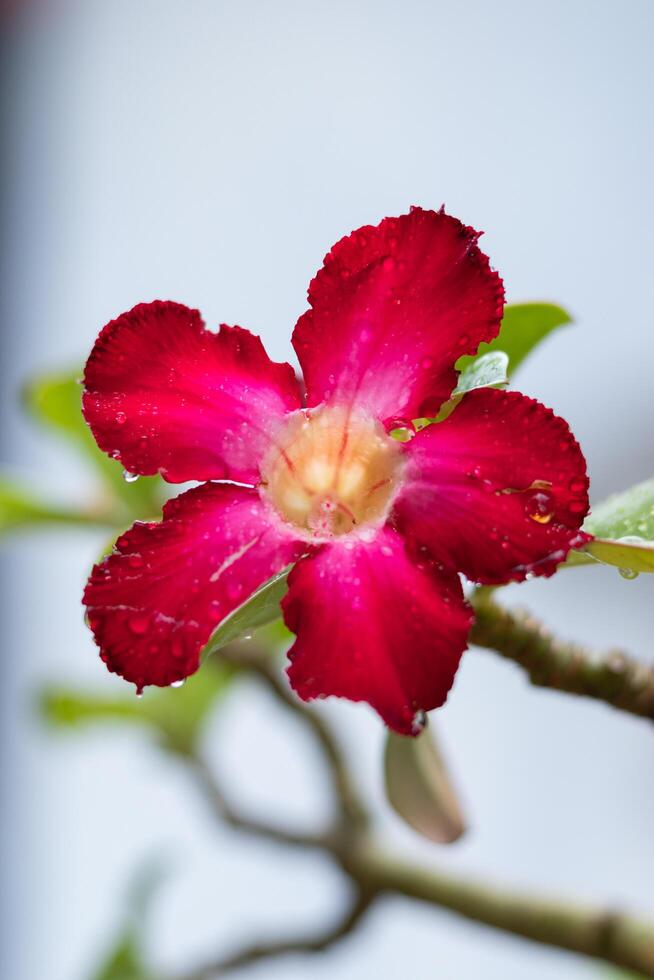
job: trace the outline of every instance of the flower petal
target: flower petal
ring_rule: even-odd
[[[462,572],[474,581],[491,584],[523,579],[529,574],[550,576],[571,548],[587,539],[578,529],[588,511],[588,482],[584,457],[566,422],[539,403],[517,392],[482,389],[470,392],[446,420],[423,429],[405,447],[408,462],[403,489],[395,506],[394,518],[402,531],[418,545],[426,546],[436,560]]]
[[[271,523],[269,509],[254,489],[207,482],[166,503],[162,523],[137,523],[118,539],[114,552],[94,568],[84,594],[89,622],[108,668],[141,688],[147,685],[165,686],[182,679],[198,669],[200,651],[217,625],[266,581],[307,550],[280,521]]]
[[[199,313],[177,303],[157,301],[137,306],[108,324],[98,337],[85,369],[84,414],[101,449],[120,460],[129,471],[143,475],[159,472],[170,482],[227,478],[254,484],[258,478],[258,461],[265,452],[284,413],[300,407],[300,391],[291,366],[270,361],[259,339],[242,328],[222,326],[218,335],[206,330]]]
[[[337,540],[299,562],[289,576],[289,591],[282,604],[286,624],[298,637],[290,652],[289,678],[294,689],[305,700],[332,694],[355,701],[367,700],[391,728],[408,735],[417,732],[416,714],[442,705],[451,687],[473,617],[464,602],[458,577],[444,575],[426,563],[416,564],[409,559],[402,538],[390,528],[382,529],[372,543]]]
[[[482,341],[490,341],[499,331],[504,297],[502,282],[477,246],[478,233],[447,214],[413,208],[409,214],[383,220],[377,227],[362,227],[335,245],[308,289],[311,308],[297,323],[292,340],[304,373],[310,407],[330,398],[356,404],[382,421],[435,414],[456,383],[455,362],[461,355],[475,352]]]

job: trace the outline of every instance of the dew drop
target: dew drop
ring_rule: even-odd
[[[389,435],[394,439],[401,442],[409,442],[414,436],[416,434],[412,424],[402,419],[393,419],[390,425],[389,431]]]
[[[130,630],[136,635],[142,635],[146,633],[150,621],[148,615],[137,614],[128,618],[128,625]]]
[[[535,522],[539,524],[548,524],[552,519],[554,512],[554,499],[551,493],[544,491],[536,491],[528,495],[525,503],[525,507],[528,517]]]
[[[126,412],[118,411],[115,416],[115,420],[118,425],[124,425],[127,420]]]
[[[184,678],[171,682],[170,687],[173,688],[178,689],[184,686],[186,678]]]
[[[635,570],[627,568],[619,568],[619,573],[624,579],[629,580],[634,580],[639,576],[639,572]]]
[[[122,475],[124,480],[128,483],[132,483],[138,480],[138,474],[133,473],[127,470],[124,470]]]
[[[412,734],[417,735],[423,731],[427,724],[427,713],[421,709],[416,711],[413,717],[411,725]]]

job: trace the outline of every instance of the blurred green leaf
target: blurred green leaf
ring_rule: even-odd
[[[107,958],[98,971],[93,976],[93,980],[153,980],[153,975],[148,970],[143,960],[138,938],[130,928],[126,935],[120,937],[119,941],[110,951]]]
[[[50,374],[38,377],[29,382],[23,389],[23,403],[29,415],[37,422],[66,439],[74,447],[94,466],[104,485],[124,506],[128,515],[134,518],[156,516],[160,510],[162,494],[162,481],[160,477],[141,477],[138,481],[127,483],[123,477],[123,469],[120,463],[98,449],[90,429],[83,418],[81,406],[82,390],[79,380],[80,371]]]
[[[584,527],[588,532],[603,538],[618,539],[625,536],[636,535],[654,543],[654,478],[638,484],[627,490],[614,494],[600,504],[595,506]]]
[[[459,376],[457,384],[452,396],[462,395],[477,388],[492,387],[508,384],[508,367],[509,359],[507,354],[502,350],[494,350],[474,358],[464,369]]]
[[[602,971],[601,976],[606,980],[643,980],[643,974],[633,972],[615,968]]]
[[[72,523],[77,524],[108,524],[110,520],[107,514],[54,506],[33,495],[31,491],[8,478],[0,478],[0,533],[30,526],[40,526],[50,524]]]
[[[79,728],[86,725],[107,722],[141,725],[154,730],[161,738],[167,748],[183,753],[191,751],[195,746],[207,716],[218,700],[228,690],[234,671],[230,666],[217,660],[190,677],[181,688],[148,689],[141,699],[134,694],[111,697],[54,685],[47,686],[42,692],[40,702],[41,714],[48,723],[58,727]]]
[[[287,590],[287,582],[290,567],[273,577],[228,616],[218,627],[206,645],[202,653],[202,659],[204,660],[227,644],[250,635],[256,629],[281,618],[280,604]]]
[[[595,536],[594,540],[583,547],[569,563],[576,564],[596,561],[617,566],[625,577],[630,578],[641,572],[654,573],[654,479],[650,479],[614,495],[595,507],[584,525],[584,530]]]
[[[477,353],[477,357],[491,351],[505,351],[509,359],[508,372],[512,375],[532,350],[538,345],[555,329],[572,322],[572,318],[566,310],[555,304],[539,302],[506,305],[499,334],[491,343],[481,343]],[[474,360],[474,356],[466,356],[457,361],[457,368],[462,371]]]
[[[142,938],[151,903],[163,877],[161,867],[157,865],[146,865],[136,876],[129,893],[124,925],[97,972],[93,976],[93,980],[154,980],[154,974],[147,968],[142,948]]]
[[[465,830],[465,822],[459,801],[443,757],[438,747],[434,733],[427,729],[415,738],[388,732],[386,739],[384,762],[386,795],[393,809],[407,824],[424,837],[438,843],[452,843],[461,837]]]

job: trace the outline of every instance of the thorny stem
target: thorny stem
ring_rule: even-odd
[[[532,684],[600,700],[626,712],[654,720],[654,667],[642,664],[619,650],[597,653],[579,645],[556,638],[537,620],[526,612],[512,611],[500,606],[482,592],[475,604],[476,621],[470,635],[471,642],[479,646],[489,648],[524,667]]]
[[[383,896],[400,895],[461,915],[470,920],[541,944],[585,955],[654,979],[654,923],[643,922],[617,911],[546,898],[426,868],[380,848],[371,837],[369,815],[356,790],[344,755],[326,720],[294,697],[276,671],[274,660],[257,649],[234,645],[222,652],[231,662],[256,676],[286,709],[292,711],[311,732],[322,751],[329,772],[338,815],[336,826],[320,834],[296,833],[243,816],[227,801],[210,769],[196,753],[185,757],[216,816],[235,830],[293,847],[315,849],[329,855],[350,881],[355,899],[343,917],[333,926],[314,936],[254,944],[210,962],[174,980],[211,980],[253,963],[284,955],[320,953],[353,931],[370,907]],[[654,719],[654,671],[620,654],[594,655],[582,648],[553,639],[531,616],[504,610],[483,593],[475,601],[477,620],[471,641],[490,648],[524,666],[534,683],[596,698],[633,713]]]

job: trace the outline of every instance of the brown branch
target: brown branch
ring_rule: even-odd
[[[646,977],[654,977],[654,925],[634,919],[619,912],[551,900],[441,873],[408,863],[367,848],[354,853],[346,866],[348,871],[368,891],[402,895],[452,911],[469,919],[536,942],[586,955],[638,973]]]
[[[327,836],[292,832],[254,819],[241,814],[232,806],[223,793],[214,774],[203,759],[197,754],[187,752],[183,757],[185,762],[189,767],[202,794],[217,818],[234,829],[255,837],[261,838],[292,847],[307,848],[330,849],[332,843]]]
[[[525,612],[507,610],[485,596],[475,603],[476,620],[470,635],[471,642],[479,646],[489,648],[524,667],[532,684],[600,700],[626,712],[654,720],[654,667],[640,663],[633,658],[618,650],[597,653],[582,646],[555,638],[542,624]]]
[[[327,767],[335,800],[339,808],[340,823],[362,829],[368,825],[369,817],[352,778],[343,753],[329,725],[317,712],[302,702],[293,694],[285,680],[280,677],[274,660],[267,651],[259,651],[251,645],[234,645],[222,649],[220,655],[235,665],[248,670],[267,688],[269,692],[307,728],[321,751]]]
[[[288,955],[321,953],[347,936],[356,928],[374,900],[373,896],[359,893],[344,916],[329,928],[312,936],[276,941],[255,943],[225,957],[211,961],[189,973],[179,976],[175,980],[214,980],[240,968],[262,961]]]
[[[338,924],[313,937],[254,944],[227,957],[219,958],[175,980],[209,980],[261,960],[289,954],[321,952],[354,929],[371,904],[382,895],[401,895],[460,915],[472,921],[539,943],[592,957],[654,979],[654,925],[613,910],[549,899],[425,868],[374,848],[361,825],[357,806],[343,809],[341,823],[331,832],[321,835],[299,834],[269,826],[239,815],[227,802],[206,765],[194,755],[187,757],[216,815],[237,830],[293,847],[321,849],[342,869],[355,889],[356,900]],[[479,626],[484,642],[525,666],[535,682],[597,697],[624,708],[625,688],[598,687],[606,672],[605,661],[591,660],[587,651],[555,641],[528,617],[504,611],[486,598],[478,603]],[[328,758],[335,793],[349,801],[349,775],[338,745],[322,719],[294,699],[276,673],[274,661],[239,650],[229,654],[231,660],[256,673],[283,704],[302,717]],[[643,686],[635,690],[642,697]]]

